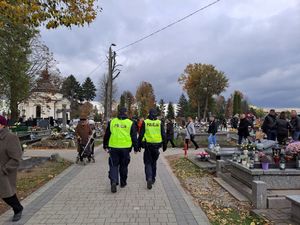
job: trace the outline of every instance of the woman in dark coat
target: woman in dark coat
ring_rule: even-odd
[[[246,118],[245,114],[241,114],[240,118],[240,122],[238,128],[238,134],[239,138],[238,140],[238,144],[241,144],[243,139],[247,139],[249,136],[249,126],[251,125],[247,118]]]
[[[276,122],[277,132],[277,140],[279,144],[285,145],[288,138],[288,134],[289,130],[292,130],[292,125],[288,122],[286,118],[286,114],[285,112],[281,112],[279,117]]]
[[[16,187],[17,171],[22,155],[22,149],[19,140],[17,136],[11,133],[7,127],[7,120],[2,116],[0,116],[0,196],[8,205],[12,207],[14,214],[13,221],[17,221],[21,219],[23,208],[18,199],[16,195]]]
[[[173,141],[174,135],[174,126],[173,122],[169,119],[167,123],[166,131],[167,143],[168,145],[169,140],[172,146],[172,148],[175,148],[176,147]]]

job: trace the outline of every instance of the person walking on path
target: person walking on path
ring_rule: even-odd
[[[103,143],[103,148],[110,154],[109,161],[109,176],[111,184],[111,192],[116,194],[117,190],[117,186],[120,179],[120,187],[123,188],[127,185],[128,170],[128,166],[130,162],[130,153],[133,147],[135,152],[138,152],[137,134],[136,127],[132,121],[127,117],[127,109],[122,107],[119,111],[118,117],[113,119],[108,123],[106,131],[104,136]]]
[[[142,117],[138,119],[137,126],[137,133],[140,134],[140,133],[144,119],[143,117]]]
[[[140,134],[138,140],[139,146],[143,146],[145,150],[144,149],[144,154],[143,161],[144,159],[145,172],[146,180],[148,189],[152,189],[152,185],[154,184],[156,179],[157,161],[160,154],[159,150],[162,146],[164,152],[167,148],[165,137],[165,132],[164,127],[161,121],[156,118],[158,114],[156,109],[150,109],[148,118],[143,122]]]
[[[20,142],[17,136],[11,133],[7,127],[7,120],[2,116],[0,116],[0,196],[6,204],[7,204],[14,210],[14,215],[12,221],[19,221],[22,216],[23,207],[19,201],[16,194],[16,188],[17,172],[22,156],[22,150]]]
[[[191,140],[191,141],[194,145],[195,146],[195,150],[197,150],[199,147],[197,143],[196,143],[194,139],[195,138],[196,130],[195,132],[195,127],[193,121],[194,120],[190,117],[188,117],[188,122],[186,126],[186,133],[185,142],[188,150],[189,141]]]
[[[265,118],[262,127],[263,132],[267,134],[267,139],[270,140],[276,141],[277,135],[277,131],[276,124],[277,126],[276,119],[276,114],[274,109],[271,109],[268,115]]]
[[[224,118],[223,117],[222,122],[223,130],[226,131],[227,131],[227,120]]]
[[[294,110],[292,110],[291,113],[291,124],[293,128],[292,131],[292,137],[294,141],[299,141],[300,137],[300,117],[298,116],[296,111]]]
[[[214,145],[215,147],[216,143],[216,134],[218,131],[218,126],[216,120],[215,122],[215,117],[211,116],[209,119],[209,124],[208,133],[209,135],[208,140],[209,146]]]
[[[236,129],[238,128],[239,118],[238,114],[237,114],[233,116],[230,121],[231,125],[231,128]]]
[[[240,122],[238,128],[238,137],[239,135],[238,143],[239,145],[242,144],[243,139],[247,140],[247,138],[248,138],[250,134],[249,133],[249,126],[251,125],[247,118],[246,118],[245,114],[241,114],[240,118]]]
[[[80,157],[80,161],[83,161],[83,157],[81,153],[82,153],[84,146],[88,144],[89,139],[92,134],[92,130],[87,119],[85,117],[81,117],[79,122],[75,129],[75,133],[77,137],[78,143],[78,152]]]
[[[277,130],[277,139],[278,143],[282,145],[286,145],[286,142],[288,138],[288,134],[291,129],[292,131],[292,126],[290,122],[286,120],[286,114],[285,112],[281,112],[279,118],[277,120],[277,126],[276,124]]]
[[[169,140],[172,146],[172,148],[175,148],[176,147],[173,140],[174,140],[174,125],[171,119],[168,119],[166,131],[167,142],[166,145],[168,145]]]

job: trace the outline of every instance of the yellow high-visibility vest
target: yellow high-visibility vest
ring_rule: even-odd
[[[160,143],[162,142],[161,127],[161,121],[159,120],[153,120],[147,119],[144,121],[145,125],[145,132],[143,140],[144,140],[148,143],[154,143],[152,144]]]
[[[121,120],[117,118],[115,118],[111,120],[110,125],[110,129],[111,135],[109,141],[109,147],[114,148],[131,148],[132,146],[132,141],[130,133],[133,122],[130,120],[129,119]]]

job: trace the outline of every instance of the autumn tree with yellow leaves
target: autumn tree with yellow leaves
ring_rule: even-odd
[[[70,27],[73,25],[78,26],[82,26],[90,23],[96,18],[97,12],[102,10],[96,6],[96,0],[0,0],[0,27],[5,25],[7,20],[14,23],[27,25],[31,27],[38,27],[44,24],[48,29],[55,28],[62,26]]]
[[[136,94],[136,102],[138,106],[139,116],[141,116],[146,117],[150,109],[156,107],[155,101],[155,97],[154,90],[151,83],[143,81],[144,82],[141,82],[137,89]]]
[[[191,102],[194,106],[198,108],[198,116],[201,110],[203,113],[203,118],[205,119],[208,113],[208,109],[209,103],[212,99],[214,95],[218,95],[225,91],[228,86],[228,80],[223,71],[218,71],[213,65],[207,64],[196,63],[194,64],[189,64],[184,71],[184,73],[180,76],[178,80],[179,82],[187,93]]]

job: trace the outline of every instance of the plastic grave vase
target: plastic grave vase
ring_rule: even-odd
[[[268,170],[269,168],[269,163],[267,162],[262,162],[264,163],[261,163],[263,171],[264,170]]]

